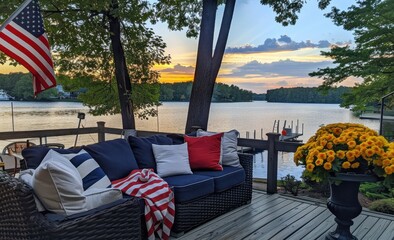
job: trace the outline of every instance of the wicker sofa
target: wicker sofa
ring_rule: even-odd
[[[29,186],[20,180],[10,176],[4,172],[0,172],[0,239],[146,239],[146,229],[143,214],[143,199],[128,197],[108,205],[79,214],[63,217],[56,214],[38,212],[34,202],[33,191]],[[171,233],[176,236],[180,235],[214,218],[251,201],[252,189],[253,156],[248,154],[239,154],[240,160],[244,173],[244,181],[228,189],[217,191],[186,201],[176,202],[176,211],[175,220]],[[177,195],[175,190],[175,199]]]
[[[133,198],[121,200],[94,210],[68,217],[62,217],[52,214],[45,214],[38,212],[33,195],[33,191],[31,187],[17,178],[12,177],[4,171],[0,171],[0,239],[4,240],[19,239],[62,239],[67,240],[76,239],[141,239],[140,203],[139,199]]]

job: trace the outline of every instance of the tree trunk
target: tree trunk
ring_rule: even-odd
[[[127,66],[121,41],[120,26],[120,22],[117,16],[110,15],[109,18],[110,22],[110,26],[111,42],[113,50],[115,67],[115,75],[117,83],[118,89],[119,98],[121,110],[122,122],[123,129],[135,129],[135,123],[133,109],[132,101],[130,97],[131,91],[131,84],[129,75],[127,70]],[[114,0],[112,2],[112,9],[118,9],[118,1]]]
[[[206,130],[208,123],[210,107],[215,83],[221,64],[225,49],[231,24],[234,9],[236,0],[227,0],[226,3],[222,23],[219,34],[214,53],[213,52],[213,46],[214,30],[217,6],[217,0],[204,0],[200,35],[198,47],[196,67],[190,100],[187,121],[185,131],[187,133],[191,132],[198,127]]]

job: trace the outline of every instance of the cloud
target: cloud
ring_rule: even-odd
[[[195,68],[191,66],[184,66],[180,64],[176,64],[173,68],[167,68],[159,71],[162,72],[177,74],[187,74],[194,73]]]
[[[332,61],[312,62],[299,62],[287,59],[288,60],[281,60],[276,62],[268,63],[261,63],[255,60],[247,63],[241,66],[234,69],[231,73],[227,74],[222,74],[221,77],[242,77],[246,78],[257,77],[268,77],[283,76],[304,77],[308,77],[308,73],[318,70],[318,68],[324,68],[332,65]]]
[[[328,48],[334,45],[341,45],[350,44],[350,42],[343,42],[331,43],[326,40],[322,40],[317,43],[313,43],[309,40],[298,42],[293,41],[291,38],[286,35],[282,35],[279,39],[271,38],[267,38],[262,45],[255,46],[247,45],[240,47],[229,47],[226,49],[226,53],[247,53],[266,52],[289,51],[293,51],[298,50],[304,48]]]

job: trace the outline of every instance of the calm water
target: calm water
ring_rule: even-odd
[[[372,120],[361,120],[353,116],[349,110],[341,108],[336,104],[309,104],[287,103],[248,102],[246,103],[212,103],[208,129],[212,131],[227,131],[235,128],[241,133],[241,137],[246,137],[248,132],[250,138],[266,139],[266,133],[273,131],[273,124],[275,120],[280,120],[280,128],[282,128],[284,120],[287,120],[287,127],[293,121],[294,129],[297,120],[300,122],[299,131],[301,131],[301,124],[304,123],[304,135],[299,138],[305,141],[318,129],[319,125],[337,122],[355,122],[364,124],[373,129],[378,130],[380,121]],[[13,102],[14,127],[15,131],[69,128],[76,128],[78,124],[77,112],[86,112],[86,117],[81,123],[81,127],[95,127],[97,121],[105,121],[107,127],[121,128],[121,115],[93,116],[87,113],[88,109],[80,103],[56,102],[45,103],[29,102]],[[152,118],[148,120],[136,120],[137,130],[146,130],[183,133],[186,122],[188,103],[166,102],[158,108],[159,112],[158,118]],[[280,153],[279,168],[279,177],[289,174],[299,177],[303,169],[295,167],[292,153]],[[0,102],[0,131],[13,131],[12,117],[11,102]],[[255,164],[254,177],[266,178],[266,153],[255,155]],[[62,142],[68,147],[73,146],[76,136],[47,138],[47,142]],[[97,141],[97,135],[79,135],[78,145],[91,143]],[[8,142],[0,142],[0,150]],[[108,139],[116,138],[120,136],[107,136]],[[34,142],[38,142],[38,139],[29,139]]]

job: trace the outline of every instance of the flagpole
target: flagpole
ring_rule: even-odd
[[[16,16],[33,0],[25,0],[25,2],[12,14],[10,16],[0,27],[0,32],[4,29],[5,25],[6,27],[8,23],[12,21],[15,17]]]
[[[11,106],[12,120],[12,127],[13,131],[15,131],[14,124],[14,114],[13,101],[11,101]]]

